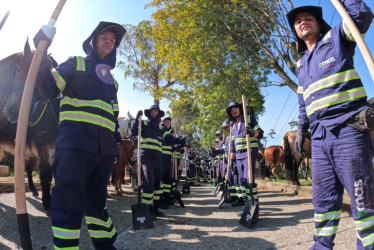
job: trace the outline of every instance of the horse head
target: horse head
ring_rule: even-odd
[[[31,49],[27,39],[25,45],[23,53],[19,53],[6,58],[0,61],[1,74],[2,80],[0,84],[4,86],[0,86],[4,91],[1,95],[5,97],[5,104],[3,108],[6,114],[7,119],[12,123],[17,122],[24,88],[27,76],[33,57],[34,52]],[[39,95],[37,90],[35,90],[32,97],[31,107],[40,99],[40,95]],[[53,66],[57,66],[56,62],[50,55],[45,55],[51,59]],[[41,81],[44,80],[40,77],[37,77],[37,81]],[[2,64],[4,64],[5,68],[2,68]],[[36,82],[36,87],[38,84]],[[39,72],[42,70],[41,68]]]

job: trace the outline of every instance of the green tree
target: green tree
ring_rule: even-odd
[[[133,85],[134,89],[138,89],[142,91],[147,92],[154,98],[154,104],[159,105],[159,101],[163,98],[166,92],[176,83],[165,70],[167,63],[162,58],[158,58],[155,54],[154,41],[149,34],[152,30],[151,21],[142,21],[137,26],[129,25],[124,25],[127,32],[119,48],[118,53],[123,60],[118,62],[118,66],[125,72],[124,74],[125,78],[132,77],[135,81]]]

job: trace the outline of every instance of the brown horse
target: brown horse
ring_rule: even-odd
[[[117,196],[118,195],[128,195],[122,189],[121,185],[124,178],[126,169],[129,165],[130,162],[133,155],[133,153],[136,148],[137,147],[133,145],[129,139],[122,139],[122,141],[120,147],[120,156],[117,163],[115,165],[115,170],[114,168],[115,174],[115,181],[114,183]]]
[[[284,155],[286,174],[286,178],[292,181],[292,183],[296,185],[300,185],[300,183],[298,179],[298,170],[301,163],[305,158],[307,159],[311,159],[311,141],[310,137],[306,137],[303,145],[303,149],[307,152],[305,156],[300,156],[297,154],[294,146],[296,137],[297,135],[297,131],[289,131],[284,134],[282,141],[282,145],[284,150]]]
[[[270,146],[264,149],[264,157],[270,168],[271,172],[275,178],[276,180],[276,177],[275,176],[279,174],[276,171],[276,165],[279,163],[284,163],[284,152],[282,147],[280,146]]]
[[[50,188],[52,177],[51,164],[53,159],[54,147],[57,136],[59,100],[42,100],[37,89],[33,93],[29,118],[29,126],[26,141],[26,157],[29,161],[27,168],[28,172],[30,189],[32,184],[31,172],[33,167],[38,166],[42,189],[42,203],[47,214],[50,207]],[[14,154],[14,145],[16,121],[17,121],[25,82],[30,65],[32,60],[33,54],[27,41],[23,52],[11,55],[0,61],[0,145],[0,151],[4,151]],[[50,57],[55,67],[58,64]],[[37,81],[44,80],[38,77]]]

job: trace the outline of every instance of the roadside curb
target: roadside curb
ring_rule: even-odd
[[[279,191],[287,193],[293,193],[291,194],[301,195],[312,198],[313,196],[312,190],[312,186],[300,186],[289,184],[278,183],[269,181],[261,180],[255,180],[259,187],[260,186],[271,188],[273,190]],[[346,190],[344,190],[343,199],[343,204],[351,205],[350,204],[350,198]]]
[[[0,185],[0,193],[10,193],[14,192],[14,183],[12,182],[1,182]],[[41,187],[40,183],[33,182],[35,187],[38,191],[41,191]],[[29,188],[29,185],[27,181],[25,184],[25,188],[26,192],[31,192]]]

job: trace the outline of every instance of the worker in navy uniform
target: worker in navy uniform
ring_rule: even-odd
[[[195,180],[196,162],[195,164],[196,153],[194,149],[195,148],[190,148],[187,157],[187,182],[191,185],[193,185]]]
[[[170,196],[171,192],[172,184],[172,167],[173,153],[173,149],[174,145],[171,142],[164,140],[162,144],[162,169],[161,184],[161,188],[163,192],[160,198],[160,208],[164,209],[168,209],[169,205],[173,205],[174,203]],[[172,119],[169,117],[165,117],[163,120],[162,125],[164,129],[173,135],[173,130],[171,125]]]
[[[220,190],[221,192],[224,188],[224,169],[225,161],[224,163],[225,145],[225,139],[222,130],[219,130],[215,132],[218,140],[218,145],[216,151],[216,157],[218,162],[217,164],[217,168],[218,178],[218,185],[220,186]]]
[[[116,51],[125,33],[125,29],[119,24],[101,21],[88,38],[83,42],[83,49],[87,56],[83,57],[78,56],[70,58],[58,66],[56,70],[43,72],[45,78],[49,77],[50,81],[45,81],[38,86],[40,94],[46,99],[60,97],[60,107],[58,135],[53,165],[53,174],[55,182],[51,195],[51,218],[53,234],[53,244],[56,249],[79,249],[80,230],[83,216],[85,217],[91,239],[96,249],[115,249],[112,244],[116,241],[117,232],[107,212],[106,205],[108,180],[116,157],[119,153],[118,148],[121,138],[118,132],[118,124],[117,119],[119,111],[117,97],[118,84],[114,79],[110,71],[115,67],[116,59]],[[35,37],[34,41],[36,46],[41,39],[45,40],[44,32],[42,28]],[[49,58],[41,62],[50,64]]]
[[[159,206],[160,195],[162,194],[161,184],[162,166],[162,145],[163,141],[173,144],[185,144],[186,138],[178,139],[171,135],[160,123],[161,119],[164,115],[164,111],[160,110],[159,105],[152,105],[149,109],[145,109],[144,113],[148,120],[143,120],[141,126],[141,164],[144,178],[143,181],[142,204],[147,204],[154,219],[158,216],[161,217],[165,215],[158,210]],[[131,129],[132,136],[138,136],[138,118],[142,115],[142,111],[138,111],[137,118]]]
[[[234,125],[232,130],[231,151],[230,159],[236,159],[236,162],[238,174],[238,182],[239,186],[238,195],[239,199],[231,204],[234,206],[244,206],[250,196],[250,188],[252,188],[253,197],[258,201],[257,184],[255,184],[255,177],[254,177],[256,161],[258,153],[258,139],[263,138],[263,131],[258,124],[254,114],[243,114],[243,107],[242,103],[232,102],[227,106],[226,112],[230,120],[234,122]],[[248,179],[248,161],[246,139],[246,134],[249,134],[250,138],[251,162],[253,175],[251,180],[249,180],[251,186],[249,186]],[[248,115],[248,127],[245,127],[244,119],[244,115]]]
[[[227,172],[226,172],[228,168],[229,162],[230,161],[229,177],[228,181],[229,191],[229,196],[225,201],[226,203],[230,203],[235,201],[238,200],[238,194],[236,190],[234,179],[235,173],[237,173],[236,162],[235,160],[230,160],[230,159],[229,144],[231,140],[229,137],[231,128],[230,123],[229,121],[224,121],[222,125],[222,127],[228,134],[228,135],[225,140],[225,161],[226,159],[225,168],[225,177]]]
[[[300,156],[305,153],[302,147],[309,128],[310,129],[312,144],[312,163],[313,199],[315,224],[314,243],[312,249],[332,249],[340,220],[344,188],[350,196],[352,214],[357,233],[357,249],[374,249],[374,176],[372,164],[373,150],[372,139],[369,132],[374,129],[374,110],[367,102],[367,96],[361,80],[354,66],[354,59],[356,42],[349,27],[344,20],[332,29],[322,17],[322,8],[315,6],[303,6],[292,10],[287,15],[288,21],[296,40],[300,60],[296,64],[296,70],[299,82],[298,92],[299,108],[299,117],[297,137],[295,141],[295,147]],[[363,37],[366,34],[374,16],[369,7],[361,0],[340,0]]]

